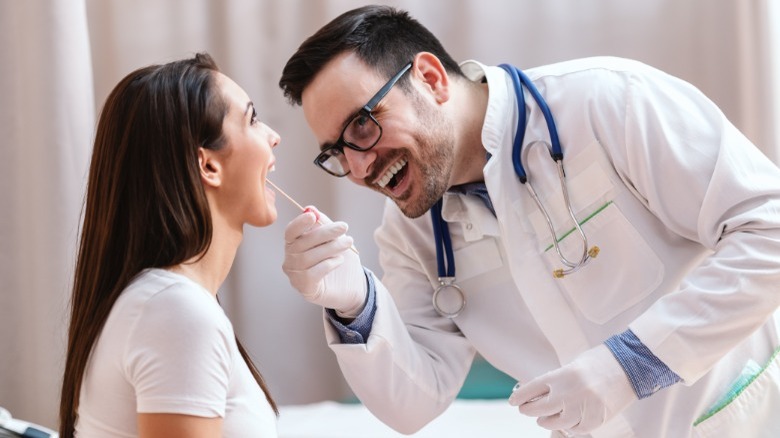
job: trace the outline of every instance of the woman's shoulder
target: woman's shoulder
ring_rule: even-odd
[[[148,269],[141,272],[125,289],[115,305],[114,311],[129,319],[132,325],[156,326],[170,330],[177,330],[177,328],[196,329],[200,332],[215,329],[222,332],[232,332],[232,327],[224,312],[213,295],[204,288],[185,276],[162,269]]]
[[[205,304],[209,307],[219,308],[216,298],[202,286],[185,276],[168,270],[157,268],[150,268],[142,271],[131,281],[122,293],[121,298],[143,302],[154,300],[171,300]]]

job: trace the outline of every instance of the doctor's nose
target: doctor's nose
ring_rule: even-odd
[[[369,175],[370,175],[372,166],[376,159],[376,154],[373,150],[363,151],[356,151],[348,148],[344,148],[344,158],[345,158],[350,172],[349,176],[362,181]]]

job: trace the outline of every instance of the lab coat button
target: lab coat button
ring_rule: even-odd
[[[469,230],[471,230],[473,228],[473,224],[471,223],[467,223],[466,225],[466,229]]]

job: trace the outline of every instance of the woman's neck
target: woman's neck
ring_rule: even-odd
[[[242,228],[236,229],[229,226],[224,220],[214,215],[212,219],[213,225],[213,231],[211,243],[205,254],[197,256],[183,263],[170,267],[171,271],[185,276],[201,285],[215,296],[228,274],[231,268],[243,236]]]

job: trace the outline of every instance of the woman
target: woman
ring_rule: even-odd
[[[217,292],[228,273],[242,239],[242,225],[267,226],[277,219],[273,193],[265,185],[267,173],[274,169],[273,149],[280,141],[278,134],[257,119],[254,106],[242,89],[220,71],[207,53],[193,58],[139,69],[126,76],[109,95],[99,120],[90,169],[83,225],[73,288],[72,309],[60,411],[62,437],[163,437],[276,436],[276,407],[258,371],[236,339],[231,325],[217,302]]]

